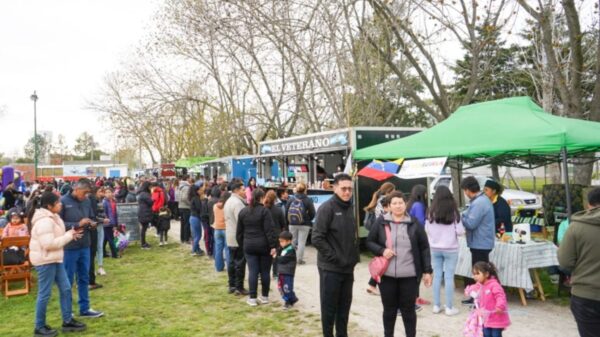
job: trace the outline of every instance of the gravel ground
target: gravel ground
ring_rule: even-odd
[[[568,306],[560,306],[550,301],[529,300],[527,307],[521,306],[517,292],[508,295],[510,313],[512,324],[503,334],[508,337],[574,337],[578,336],[575,322]],[[368,265],[368,260],[364,259],[356,267],[354,272],[355,280],[353,292],[353,299],[350,318],[350,336],[383,336],[382,311],[382,304],[379,296],[369,295],[366,291],[367,283],[369,278]],[[423,306],[423,310],[418,313],[417,335],[431,337],[447,337],[462,336],[463,327],[468,315],[468,308],[459,304],[463,296],[461,291],[456,290],[455,304],[461,311],[459,315],[451,317],[440,314],[433,314],[431,305]],[[295,278],[295,291],[300,300],[295,306],[299,311],[320,314],[319,297],[319,277],[316,265],[316,250],[312,247],[308,247],[305,251],[305,265],[298,265]],[[173,222],[171,228],[170,235],[177,243],[179,240],[179,223]],[[421,297],[429,300],[433,298],[431,289],[421,286]],[[396,324],[396,336],[404,336],[402,322],[399,317]],[[271,282],[271,287],[274,301],[278,296],[275,282]],[[155,234],[153,228],[150,232],[150,236]]]

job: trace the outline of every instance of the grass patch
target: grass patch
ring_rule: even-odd
[[[105,265],[108,275],[96,278],[105,287],[90,292],[92,308],[106,312],[104,318],[83,320],[89,327],[85,332],[72,335],[83,336],[272,336],[320,335],[320,325],[313,315],[308,316],[295,310],[283,311],[278,293],[272,291],[270,297],[274,303],[252,308],[245,303],[245,298],[236,297],[227,293],[227,273],[215,273],[212,259],[189,256],[189,250],[174,242],[166,247],[159,247],[151,238],[152,250],[143,251],[137,246],[130,247],[121,260],[105,259]],[[37,288],[35,284],[31,295],[0,299],[0,305],[4,324],[0,324],[0,336],[32,336]],[[54,328],[60,327],[60,312],[57,292],[55,286],[47,313],[47,323]],[[76,288],[73,292],[73,310],[77,317],[78,309]]]

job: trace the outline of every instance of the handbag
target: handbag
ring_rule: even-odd
[[[386,271],[389,265],[390,260],[382,256],[375,256],[370,262],[368,267],[372,278],[378,283],[381,283],[381,278]],[[386,248],[392,249],[391,238],[391,231],[389,225],[384,225],[386,237]]]

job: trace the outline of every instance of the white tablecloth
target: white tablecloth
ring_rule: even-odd
[[[498,270],[498,274],[502,285],[511,287],[522,288],[528,291],[533,290],[533,283],[528,269],[546,267],[558,265],[557,252],[557,248],[552,242],[530,242],[526,244],[515,244],[496,241],[495,246],[490,255],[490,261],[495,264]],[[456,274],[457,275],[472,277],[471,256],[470,250],[466,245],[466,238],[460,238],[460,248]]]

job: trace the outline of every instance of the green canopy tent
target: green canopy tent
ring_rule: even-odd
[[[568,177],[567,166],[567,157],[578,157],[596,152],[600,149],[600,123],[555,116],[544,111],[528,97],[515,97],[464,106],[460,108],[447,119],[431,128],[411,136],[369,147],[354,152],[353,156],[356,160],[441,157],[450,157],[469,164],[473,167],[491,164],[497,164],[531,169],[552,162],[562,161],[564,174]],[[566,186],[567,200],[570,201],[568,182]],[[567,202],[567,211],[570,217],[571,211],[570,202]],[[598,160],[592,156],[591,160]]]
[[[180,168],[184,168],[188,169],[201,163],[211,160],[215,159],[215,157],[191,157],[187,158],[178,159],[176,163],[175,162],[175,167]]]

